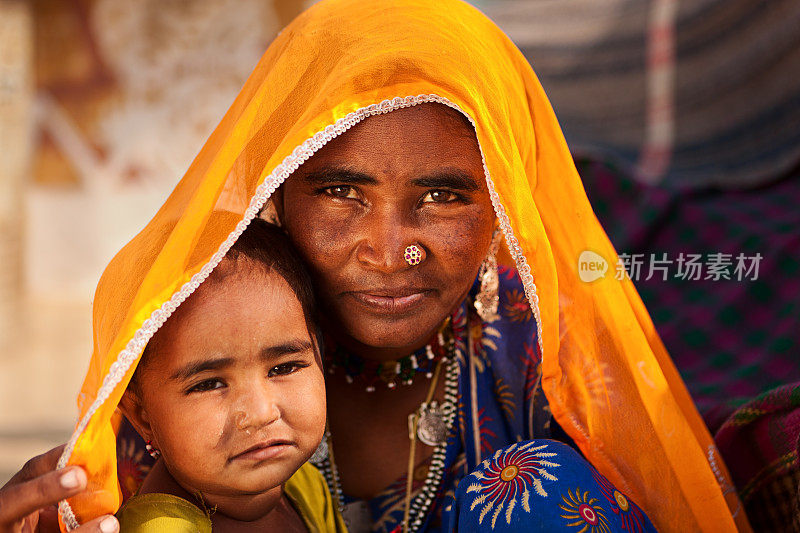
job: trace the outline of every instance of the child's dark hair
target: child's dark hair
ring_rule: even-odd
[[[316,324],[316,305],[311,278],[302,260],[287,236],[282,229],[259,218],[255,218],[230,249],[221,263],[211,273],[203,284],[212,284],[221,282],[229,275],[238,269],[240,259],[245,258],[253,263],[255,267],[263,269],[265,273],[275,273],[284,279],[300,302],[309,332],[316,342],[317,346],[321,349],[321,336]],[[131,382],[135,387],[138,370],[145,365],[153,350],[153,338],[145,348]]]
[[[279,227],[259,218],[255,218],[237,240],[226,255],[225,259],[235,261],[242,257],[249,259],[258,265],[265,267],[267,271],[276,273],[286,281],[300,302],[307,322],[310,327],[316,324],[316,305],[311,277],[298,253],[284,231]],[[214,277],[215,269],[209,277],[209,281]],[[312,335],[317,336],[315,331],[311,331]]]

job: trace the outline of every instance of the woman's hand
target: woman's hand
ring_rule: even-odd
[[[4,486],[0,490],[0,533],[36,532],[59,532],[56,505],[58,501],[75,495],[86,489],[87,483],[86,475],[82,469],[74,466],[55,471],[56,464],[64,449],[62,445],[28,461],[18,473]],[[112,516],[106,515],[86,523],[74,531],[81,533],[97,532],[112,533],[119,531],[118,521]]]

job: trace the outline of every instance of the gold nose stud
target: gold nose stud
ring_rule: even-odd
[[[424,252],[422,248],[416,245],[410,245],[405,248],[404,254],[404,258],[407,263],[412,266],[418,265],[423,261],[425,257]]]

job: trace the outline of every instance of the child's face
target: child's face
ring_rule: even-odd
[[[300,303],[284,279],[240,259],[233,272],[222,280],[202,285],[196,294],[177,310],[160,331],[151,357],[140,373],[138,405],[140,431],[159,449],[170,474],[189,492],[200,492],[210,503],[213,495],[228,496],[259,493],[282,484],[309,458],[322,438],[326,417],[324,381],[319,359],[309,333]]]

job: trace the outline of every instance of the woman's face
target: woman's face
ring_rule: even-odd
[[[425,343],[448,314],[462,301],[476,276],[490,244],[494,215],[484,176],[482,161],[474,131],[457,112],[439,104],[424,104],[368,118],[324,146],[286,181],[275,203],[283,225],[310,266],[316,279],[318,292],[334,331],[367,348],[386,348],[398,352],[416,348]],[[425,259],[414,267],[404,260],[404,249],[415,244],[425,251]]]

